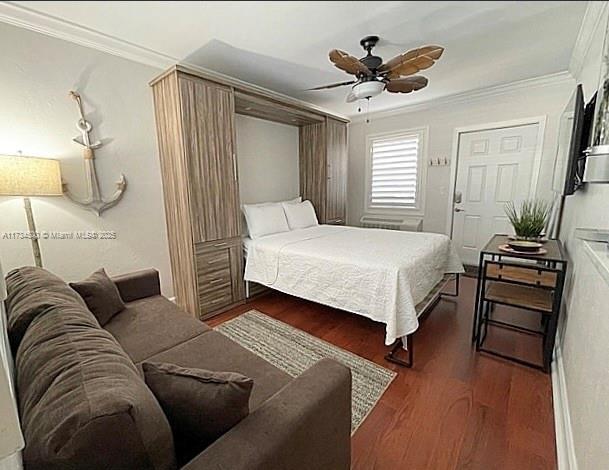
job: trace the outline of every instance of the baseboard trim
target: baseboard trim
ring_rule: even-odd
[[[576,470],[578,469],[573,439],[566,384],[561,347],[557,343],[554,354],[554,361],[552,369],[552,385],[555,426],[558,470]]]

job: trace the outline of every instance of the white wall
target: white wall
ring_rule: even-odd
[[[79,134],[75,126],[78,116],[75,102],[68,97],[68,90],[76,89],[83,94],[86,115],[94,126],[94,137],[103,140],[106,144],[96,153],[98,174],[103,194],[110,195],[121,172],[127,176],[128,188],[122,201],[99,218],[62,198],[39,198],[32,201],[38,229],[42,231],[67,231],[100,230],[116,231],[117,239],[104,241],[80,240],[41,240],[41,248],[45,267],[68,280],[83,278],[100,266],[105,266],[111,275],[148,267],[160,270],[163,293],[170,296],[172,292],[159,160],[157,152],[151,91],[147,83],[159,70],[61,40],[0,23],[0,154],[14,154],[20,150],[26,155],[59,158],[64,178],[74,190],[82,194],[84,177],[80,147],[70,140]],[[34,264],[29,240],[7,240],[0,237],[0,254],[5,271],[26,264]],[[18,198],[0,198],[0,232],[28,230],[21,200]]]
[[[299,196],[299,165],[298,156],[299,134],[298,127],[263,120],[237,114],[236,121],[237,148],[240,193],[241,203],[252,203],[284,200]]]
[[[480,124],[546,115],[547,119],[545,131],[542,164],[538,188],[539,195],[547,197],[551,182],[551,177],[556,150],[557,133],[560,116],[574,88],[574,82],[566,79],[547,85],[516,89],[492,96],[474,98],[464,101],[443,104],[439,102],[427,108],[383,116],[383,113],[370,115],[370,124],[361,121],[350,124],[349,140],[348,223],[357,225],[361,216],[364,212],[365,184],[366,135],[372,134],[397,131],[429,125],[427,157],[451,158],[455,128]],[[450,170],[449,166],[427,167],[427,178],[423,227],[425,231],[445,233],[446,228],[446,212],[448,203]]]
[[[609,185],[589,185],[566,199],[561,237],[565,243],[571,263],[569,287],[566,291],[566,313],[564,329],[561,336],[563,364],[576,459],[579,470],[593,470],[607,468],[609,460],[609,331],[608,305],[609,301],[609,286],[592,263],[583,241],[574,237],[574,228],[581,227],[609,229]],[[602,47],[608,9],[606,8],[595,32],[582,69],[577,75],[577,81],[583,83],[586,99],[590,98],[598,85]]]
[[[8,433],[17,431],[19,427],[18,418],[18,408],[15,394],[14,393],[14,365],[9,343],[6,327],[6,314],[4,304],[4,300],[6,297],[6,291],[2,266],[0,262],[0,424],[0,438],[4,441],[0,447],[1,451],[0,456],[0,470],[20,470],[22,467],[21,451],[8,453],[24,446],[23,436],[19,434],[17,439],[12,438],[8,438]],[[7,396],[7,391],[10,396]]]

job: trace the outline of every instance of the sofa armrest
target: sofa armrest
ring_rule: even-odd
[[[136,300],[161,294],[160,285],[159,272],[153,268],[117,276],[111,279],[115,283],[124,302],[131,302]]]
[[[304,470],[319,469],[346,470],[350,468],[351,386],[351,373],[348,368],[331,359],[323,359],[296,378],[186,465],[184,470]]]

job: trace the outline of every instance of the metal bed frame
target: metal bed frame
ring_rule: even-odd
[[[414,347],[413,336],[416,331],[406,336],[406,348],[407,356],[406,360],[402,359],[397,356],[398,352],[404,349],[403,339],[401,338],[396,341],[389,352],[385,357],[386,361],[408,368],[412,368],[414,361]],[[437,291],[424,307],[418,317],[420,321],[427,317],[433,309],[443,297],[458,297],[460,289],[460,274],[455,272],[455,292],[442,292],[442,290],[453,278],[444,279],[437,284],[432,291],[437,289]]]

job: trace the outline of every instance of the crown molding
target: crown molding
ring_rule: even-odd
[[[50,15],[44,14],[23,6],[5,1],[0,3],[0,21],[9,24],[94,49],[133,61],[161,69],[166,69],[180,63],[186,66],[220,78],[238,80],[191,63],[185,63],[176,58],[82,26]],[[525,88],[547,86],[565,82],[572,79],[573,70],[580,70],[591,43],[592,37],[602,18],[607,2],[589,2],[581,26],[569,69],[570,73],[566,71],[486,88],[474,90],[433,99],[418,103],[371,113],[371,117],[379,118],[426,109],[431,107],[493,96]],[[363,121],[365,117],[361,115],[346,116],[326,110],[320,107],[307,103],[322,112],[355,122]],[[263,87],[256,88],[276,93]],[[294,98],[283,95],[293,100],[300,101]]]
[[[64,40],[140,63],[163,69],[175,64],[179,59],[160,53],[114,37],[53,16],[41,13],[20,5],[9,2],[0,2],[0,22],[2,22]]]
[[[520,90],[565,84],[574,81],[568,70],[556,73],[550,74],[517,81],[506,84],[497,85],[489,87],[476,89],[465,92],[444,96],[413,104],[370,113],[368,118],[383,118],[412,112],[424,110],[434,107],[465,102],[478,99],[482,99],[500,95]],[[353,116],[349,116],[353,123],[361,122],[365,121],[366,116],[360,114]]]
[[[350,122],[349,118],[342,114],[334,112],[319,106],[267,88],[254,84],[187,62],[183,62],[173,66],[151,81],[149,85],[152,85],[161,78],[175,70],[196,75],[211,81],[215,81],[232,87],[236,90],[240,89],[243,93],[253,93],[258,94],[267,98],[278,100],[286,104],[295,106],[333,118],[337,119],[344,122]]]
[[[602,19],[604,18],[608,3],[604,1],[589,1],[587,6],[573,50],[568,70],[575,78],[579,75],[585,62],[585,59],[591,46],[593,37],[596,31],[601,24]]]
[[[224,82],[257,90],[264,93],[270,93],[294,104],[307,107],[311,109],[347,122],[350,121],[347,117],[318,106],[233,77],[179,59],[120,39],[47,14],[41,13],[23,6],[6,1],[0,3],[0,21],[9,24],[94,49],[132,61],[164,70],[174,67],[179,64],[198,71],[210,78],[215,78]]]

